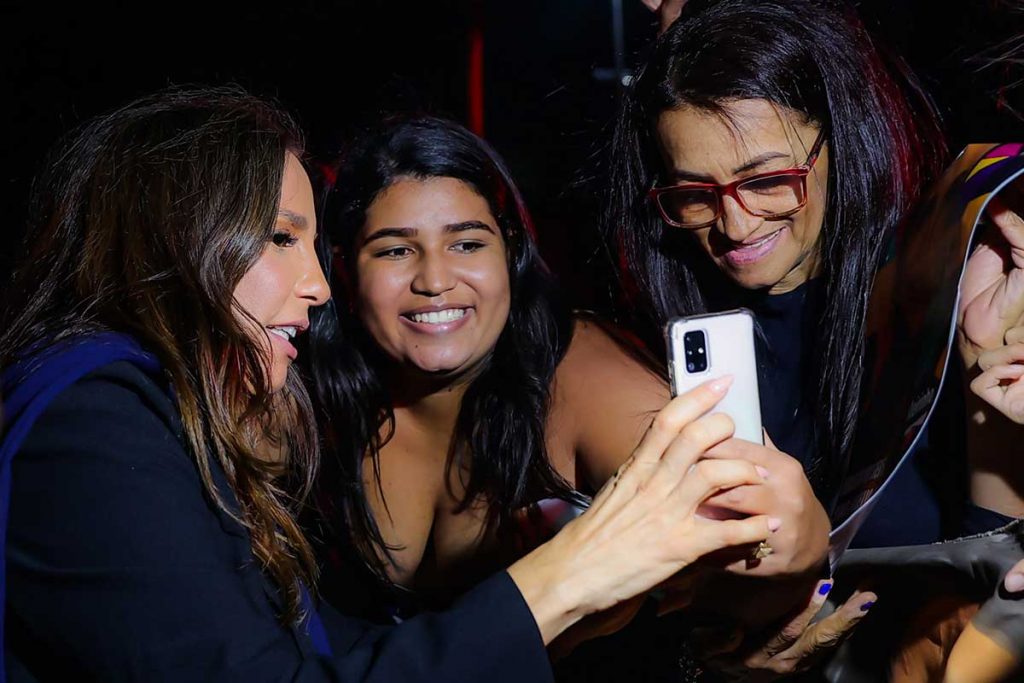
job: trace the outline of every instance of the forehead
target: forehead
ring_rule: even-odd
[[[469,183],[453,178],[443,177],[422,178],[401,178],[380,192],[367,210],[365,228],[389,226],[421,229],[442,228],[446,225],[471,220],[478,220],[493,226],[495,222],[487,201]]]
[[[804,139],[813,140],[816,129],[799,113],[764,100],[737,100],[724,104],[722,111],[711,111],[690,106],[686,106],[662,112],[656,122],[656,131],[664,154],[673,164],[696,168],[714,164],[738,166],[748,160],[767,153],[784,153],[801,160],[806,154]]]
[[[314,201],[311,184],[306,172],[298,158],[292,152],[286,152],[279,207],[300,215],[310,223],[315,221]]]

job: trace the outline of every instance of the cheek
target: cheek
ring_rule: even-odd
[[[809,247],[817,244],[822,232],[827,204],[827,198],[828,178],[811,176],[807,181],[808,198],[806,208],[802,213],[804,217],[804,223],[802,227],[802,242]]]
[[[383,331],[397,327],[398,306],[399,298],[402,288],[400,276],[382,269],[367,268],[358,270],[357,277],[356,297],[358,316],[363,324],[380,343]]]
[[[714,257],[710,243],[712,229],[702,229],[694,232],[691,239],[695,241],[699,248],[711,256]]]
[[[499,333],[507,320],[510,307],[511,289],[507,263],[503,258],[498,259],[489,259],[489,263],[483,264],[472,275],[474,287],[484,301],[488,304]]]
[[[800,219],[795,226],[795,230],[797,238],[804,250],[810,249],[818,244],[822,231],[824,216],[824,208],[820,203],[816,203],[808,208],[809,210],[801,214]]]
[[[245,274],[235,288],[234,297],[238,304],[250,315],[264,325],[272,322],[275,314],[283,307],[291,290],[286,269],[278,266],[264,254]]]

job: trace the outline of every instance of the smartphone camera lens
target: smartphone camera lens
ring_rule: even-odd
[[[706,346],[706,338],[705,333],[701,330],[695,330],[684,333],[683,344],[685,355],[687,372],[694,374],[704,372],[708,367],[708,362]]]

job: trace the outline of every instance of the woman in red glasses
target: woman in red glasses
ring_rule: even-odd
[[[674,316],[746,306],[754,311],[762,334],[759,350],[763,421],[774,444],[802,462],[820,500],[829,505],[842,485],[858,418],[868,296],[887,241],[946,159],[934,112],[912,78],[886,61],[846,5],[839,2],[722,0],[718,2],[691,1],[658,41],[625,98],[613,140],[605,224],[606,236],[620,253],[636,327],[657,343],[659,328]],[[927,542],[940,538],[940,516],[932,494],[919,476],[902,481],[903,509],[880,540],[893,545]],[[977,315],[987,305],[1007,313],[1008,320],[988,320],[1006,331],[1021,313],[1014,284],[1021,271],[983,273],[975,266],[972,277],[993,278],[987,295],[964,303]],[[965,525],[994,527],[1024,512],[1020,499],[985,497],[987,489],[977,476]],[[997,218],[1004,239],[1021,241],[1009,221]],[[976,329],[960,329],[966,339],[976,339]],[[980,322],[985,314],[959,318]]]

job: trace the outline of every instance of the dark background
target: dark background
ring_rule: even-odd
[[[595,210],[599,198],[600,152],[619,91],[615,79],[595,79],[595,70],[614,66],[611,1],[601,0],[423,0],[419,2],[294,1],[288,4],[224,3],[81,3],[65,8],[44,1],[6,0],[0,9],[0,79],[6,93],[2,114],[0,193],[4,218],[0,276],[5,276],[22,235],[28,186],[47,148],[79,121],[169,84],[234,82],[262,95],[275,97],[296,113],[309,135],[309,150],[317,159],[330,159],[347,132],[390,111],[418,109],[466,121],[469,36],[472,25],[481,26],[484,41],[485,135],[511,165],[537,221],[542,249],[580,304],[601,307],[607,297],[596,267]],[[1024,0],[973,0],[948,4],[921,0],[867,0],[860,5],[868,25],[908,59],[940,103],[954,149],[967,141],[1024,139],[1024,122],[1016,115],[1024,86],[1012,88],[1024,76],[1021,23]],[[655,21],[638,0],[623,0],[626,65],[632,65],[655,34]]]

